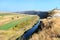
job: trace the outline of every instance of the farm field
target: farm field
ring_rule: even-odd
[[[0,17],[0,40],[16,40],[16,38],[17,38],[24,34],[24,32],[30,29],[31,27],[32,29],[32,27],[39,19],[40,18],[36,15],[29,15],[25,14],[27,15],[23,14],[1,14]]]

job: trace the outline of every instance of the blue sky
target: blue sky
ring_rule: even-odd
[[[35,10],[39,10],[37,11],[41,10],[39,11],[45,11],[50,10],[57,7],[58,8],[60,8],[60,7],[59,3],[60,5],[60,0],[0,0],[0,11],[6,11],[11,12],[22,11]]]

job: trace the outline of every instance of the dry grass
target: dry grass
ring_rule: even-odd
[[[56,18],[45,19],[42,21],[43,25],[42,26],[42,31],[39,31],[39,32],[32,35],[32,38],[31,36],[29,40],[60,40],[60,18],[54,17]]]
[[[23,31],[22,30],[18,31],[10,30],[0,30],[0,40],[13,40],[14,39],[15,40],[17,37],[22,35],[23,33]]]

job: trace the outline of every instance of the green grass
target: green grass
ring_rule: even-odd
[[[32,18],[28,16],[26,17],[25,17],[16,21],[11,22],[7,24],[0,26],[0,30],[7,30],[14,27],[19,23],[21,23],[29,19],[30,19]]]
[[[24,30],[27,30],[27,28],[30,29],[32,26],[31,25],[34,25],[30,23],[33,23],[34,21],[37,22],[39,19],[37,19],[38,17],[34,16],[33,17],[29,17],[28,19],[26,19],[23,22],[20,23],[13,28],[15,30],[24,29]],[[37,21],[34,20],[37,19]],[[30,27],[29,27],[30,26]]]

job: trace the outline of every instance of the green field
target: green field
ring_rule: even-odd
[[[20,19],[9,23],[4,25],[0,26],[0,30],[8,30],[8,29],[12,28],[19,23],[21,23],[29,19],[31,19],[31,17],[27,16],[25,17]]]
[[[40,18],[36,15],[31,15],[19,14],[0,14],[0,36],[1,34],[0,39],[3,40],[1,39],[6,40],[12,39],[10,40],[16,40],[16,38],[17,38],[24,34],[24,32],[32,28],[34,24],[36,24],[39,19]]]
[[[11,29],[17,26],[17,28],[23,28],[25,26],[29,25],[34,19],[34,17],[28,16],[25,17],[18,20],[13,21],[9,23],[5,24],[1,26],[0,25],[0,30],[6,30]],[[21,25],[18,25],[19,24]]]

